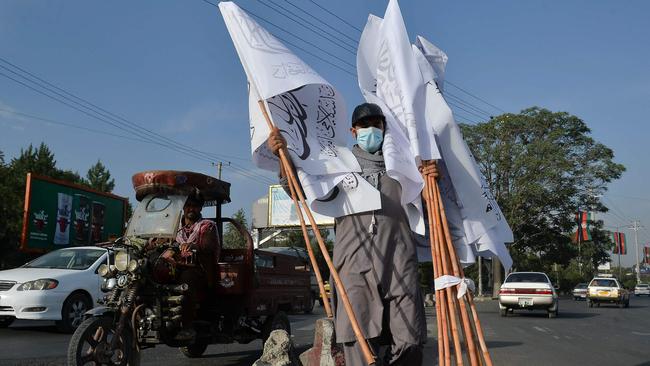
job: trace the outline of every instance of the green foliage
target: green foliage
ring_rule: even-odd
[[[553,262],[566,266],[577,256],[577,246],[570,243],[570,235],[575,229],[574,214],[579,209],[606,213],[606,208],[597,197],[605,192],[609,182],[619,178],[625,169],[623,165],[615,163],[613,150],[589,137],[591,131],[582,119],[564,112],[554,112],[534,106],[517,114],[504,114],[478,125],[462,125],[464,136],[514,233],[515,241],[510,247],[515,269],[524,270],[546,270]],[[593,268],[606,260],[611,244],[602,230],[602,223],[591,228],[594,241],[589,245],[583,245],[583,267]]]
[[[225,224],[223,236],[223,248],[228,249],[240,249],[246,247],[246,242],[244,238],[235,227],[231,224]],[[245,228],[248,228],[245,212],[241,207],[231,218],[240,224]]]
[[[104,192],[112,192],[115,186],[115,181],[111,177],[110,173],[102,163],[98,160],[96,164],[91,167],[88,171],[86,177],[87,181],[87,185],[94,189]]]

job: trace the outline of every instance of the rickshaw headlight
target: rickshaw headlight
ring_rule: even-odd
[[[127,252],[125,251],[118,251],[115,256],[115,266],[117,270],[121,272],[127,270],[129,263],[129,256]]]
[[[137,260],[133,259],[132,258],[129,262],[128,267],[128,271],[130,272],[134,272],[139,268],[139,264]]]
[[[106,278],[107,278],[111,277],[113,273],[112,272],[110,266],[106,264],[101,264],[98,269],[98,273],[101,277]]]

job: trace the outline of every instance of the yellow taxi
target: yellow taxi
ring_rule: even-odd
[[[587,293],[587,302],[589,307],[598,306],[603,303],[616,304],[621,308],[625,307],[629,307],[629,297],[630,299],[629,291],[622,286],[616,278],[600,276],[592,279],[588,286]]]

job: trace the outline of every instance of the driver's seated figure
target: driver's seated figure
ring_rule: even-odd
[[[178,266],[178,283],[186,283],[189,287],[183,305],[182,320],[182,329],[176,336],[176,340],[191,340],[195,334],[192,325],[196,315],[196,308],[203,293],[208,289],[214,287],[216,272],[216,263],[220,253],[220,248],[216,222],[209,220],[203,219],[201,213],[204,201],[198,192],[188,196],[183,209],[182,227],[178,231],[176,239],[180,246],[181,263],[186,258],[190,258],[195,253],[196,267]]]

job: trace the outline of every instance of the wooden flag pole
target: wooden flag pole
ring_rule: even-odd
[[[436,227],[439,237],[445,238],[439,242],[446,244],[448,255],[444,259],[449,264],[450,262],[454,276],[462,278],[459,268],[458,261],[449,232],[444,230],[444,227],[448,225],[442,202],[438,185],[433,177],[429,177],[429,182],[434,188],[433,202],[437,209],[436,212],[440,215],[440,219],[442,224]],[[470,322],[465,302],[455,298],[460,308],[459,310],[461,317],[465,340],[470,360],[470,365],[474,366],[478,366],[478,356],[476,352],[476,346],[474,342],[473,329]],[[455,286],[452,291],[455,297],[457,290]]]
[[[340,295],[345,310],[350,320],[353,331],[361,348],[361,350],[368,365],[374,365],[376,361],[373,353],[368,344],[366,339],[361,330],[346,292],[339,275],[332,261],[326,246],[325,245],[315,220],[307,204],[300,186],[292,168],[290,161],[284,149],[280,149],[279,154],[280,160],[289,182],[289,186],[293,185],[306,214],[309,220],[319,245],[320,249],[333,277],[338,295]],[[267,111],[263,101],[261,99],[258,103],[269,128],[273,129],[273,125]]]
[[[444,289],[446,297],[447,307],[449,314],[452,337],[454,344],[454,351],[457,365],[463,365],[462,351],[458,329],[458,319],[454,302],[454,296],[451,286]],[[445,275],[450,273],[448,266],[448,261],[445,255],[444,249],[441,243],[443,239],[440,234],[440,213],[436,208],[434,197],[434,192],[431,182],[428,178],[425,182],[429,193],[427,199],[432,201],[431,203],[426,205],[433,207],[434,221],[437,225],[432,228],[430,228],[431,232],[435,232],[438,240],[436,240],[442,266],[441,274]]]
[[[291,184],[289,184],[290,191],[292,200],[296,208],[300,222],[303,235],[306,245],[309,257],[316,277],[326,314],[328,318],[333,318],[333,314],[327,293],[326,293],[321,273],[310,243],[308,232],[300,206],[296,196],[296,188]]]
[[[493,366],[492,362],[485,340],[482,328],[471,292],[469,290],[465,296],[468,301],[473,317],[477,335],[480,347],[487,366]],[[450,233],[446,217],[444,206],[440,200],[439,204],[440,212],[443,218],[442,225],[444,231],[448,238],[450,238],[449,233]],[[464,274],[459,260],[454,254],[456,265],[459,270],[459,274],[464,278]],[[436,183],[435,189],[438,196],[440,196],[440,191],[438,186]]]
[[[449,345],[447,324],[446,309],[442,306],[446,300],[443,300],[444,291],[434,288],[434,292],[436,301],[436,316],[438,335],[438,365],[442,365],[444,361],[444,365],[450,365]],[[427,194],[425,197],[425,202],[427,206],[428,215],[428,220],[430,231],[429,239],[430,243],[432,258],[432,263],[434,275],[434,279],[441,275],[440,262],[439,254],[436,247],[437,237],[437,231],[431,229],[435,226],[432,213],[433,208]],[[429,192],[429,187],[425,187],[425,193]]]

